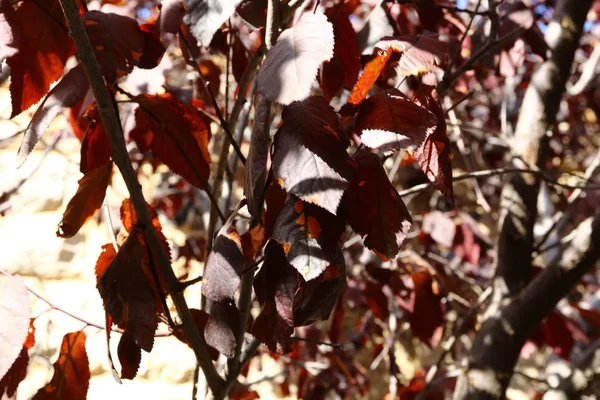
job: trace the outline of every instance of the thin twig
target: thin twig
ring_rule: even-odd
[[[171,296],[182,322],[182,326],[190,345],[201,365],[208,382],[213,392],[220,392],[224,383],[212,363],[204,337],[199,332],[183,295],[179,288],[179,282],[170,264],[170,258],[161,242],[157,231],[152,222],[141,187],[129,158],[126,148],[122,129],[113,98],[107,88],[98,62],[81,18],[77,4],[75,0],[60,0],[66,18],[69,26],[70,35],[74,42],[81,62],[88,78],[97,103],[98,109],[111,145],[113,160],[119,169],[122,175],[127,187],[138,218],[140,228],[142,228],[149,247],[154,249],[157,259],[157,263],[166,282],[168,292]]]

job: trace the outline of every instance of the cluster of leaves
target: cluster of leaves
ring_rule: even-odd
[[[546,48],[532,8],[518,1],[500,9],[498,30],[500,57],[477,59],[471,72],[448,81],[449,71],[486,46],[485,28],[478,26],[465,42],[471,24],[444,1],[376,5],[375,9],[358,0],[323,1],[316,13],[308,5],[279,32],[266,32],[267,1],[166,0],[159,6],[133,2],[121,15],[80,6],[81,16],[107,86],[117,101],[128,144],[135,144],[131,164],[165,164],[178,178],[178,194],[146,206],[165,252],[205,261],[201,291],[211,302],[210,311],[191,309],[194,322],[208,344],[211,357],[239,357],[246,331],[259,340],[290,370],[298,369],[296,384],[301,398],[320,398],[333,389],[344,398],[369,392],[369,373],[358,359],[389,357],[389,374],[396,377],[395,345],[401,323],[410,327],[410,336],[434,349],[454,334],[446,323],[449,315],[468,315],[465,305],[476,304],[490,278],[493,242],[485,228],[467,212],[433,210],[415,205],[412,217],[397,188],[399,181],[382,164],[392,156],[401,161],[407,177],[413,172],[418,182],[429,182],[451,207],[455,202],[451,144],[443,95],[461,95],[482,84],[490,90],[521,77],[516,94],[527,86],[535,63],[545,57]],[[65,72],[67,61],[76,54],[59,0],[26,0],[16,3],[0,2],[0,56],[11,68],[12,117],[37,104],[17,156],[22,164],[55,118],[68,107],[72,130],[81,142],[81,180],[58,225],[57,236],[72,238],[102,205],[113,174],[112,145],[80,63]],[[122,227],[115,244],[104,244],[96,264],[97,287],[106,311],[107,341],[113,325],[122,331],[117,350],[122,379],[133,379],[137,373],[142,351],[151,352],[159,322],[166,322],[177,339],[189,343],[183,328],[172,318],[167,301],[169,295],[156,251],[148,242],[147,228],[139,223],[132,200],[124,198],[120,211]],[[236,130],[222,118],[230,111],[216,104],[222,71],[209,57],[219,53],[227,57],[226,97],[230,72],[238,85],[233,97],[241,103],[253,92],[253,122],[241,184],[245,198],[223,223],[208,251],[190,240],[189,247],[172,251],[162,231],[158,211],[176,219],[181,210],[193,207],[197,187],[212,196],[211,186],[224,177],[211,180],[211,152],[220,148],[210,131],[218,120],[223,131]],[[89,377],[83,332],[65,335],[53,380],[37,394],[49,398],[85,398]],[[578,323],[556,310],[530,342],[550,345],[561,357],[569,357],[577,337],[588,341],[595,336],[577,330]],[[185,71],[186,63],[202,76],[190,89],[167,84],[159,91],[148,91],[149,81],[139,85],[134,96],[123,88],[136,87],[132,72],[144,69],[168,75],[161,65],[165,59]],[[11,362],[0,369],[0,391],[12,395],[25,374],[30,343],[22,333],[11,346]],[[408,400],[424,390],[427,370],[422,369],[397,392]],[[572,302],[582,319],[597,327],[598,313]],[[252,286],[258,307],[251,316],[241,293]],[[312,373],[298,362],[323,361],[330,367]],[[494,167],[504,152],[493,148],[482,155]],[[477,119],[477,104],[465,107],[465,125]],[[152,17],[142,23],[135,18],[137,9],[149,10]],[[474,332],[477,320],[467,317],[461,332]],[[415,241],[401,251],[416,219]],[[84,386],[72,385],[74,374],[82,373]],[[487,127],[495,130],[501,122],[489,116]],[[331,351],[324,351],[315,344],[328,339]],[[277,111],[282,110],[278,129],[271,129]],[[352,22],[359,17],[365,25],[358,33]],[[524,61],[525,45],[536,59]],[[287,378],[279,389],[288,393],[291,382]],[[253,90],[243,90],[256,73]],[[331,318],[330,327],[313,323]],[[258,70],[253,60],[266,55]],[[79,391],[70,395],[55,393],[62,390]],[[131,118],[121,111],[130,106]],[[302,345],[293,332],[304,336]],[[282,10],[293,3],[281,1]],[[264,43],[278,36],[276,44]]]

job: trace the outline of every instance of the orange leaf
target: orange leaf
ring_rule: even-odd
[[[2,30],[10,33],[4,37],[10,37],[13,42],[8,44],[16,50],[14,54],[6,59],[11,69],[11,76],[10,89],[12,101],[12,111],[11,118],[17,115],[39,101],[48,91],[51,84],[60,78],[69,57],[75,54],[75,48],[69,36],[61,7],[58,0],[23,1],[15,12],[10,5],[2,9],[5,20],[2,24]]]
[[[150,150],[174,172],[180,175],[197,187],[205,187],[210,171],[210,156],[208,152],[208,141],[210,137],[210,132],[204,118],[200,112],[193,108],[187,106],[168,93],[161,95],[140,95],[134,99],[140,106],[135,110],[136,127],[129,133],[143,152]]]
[[[379,77],[392,53],[392,51],[389,47],[387,50],[379,52],[374,59],[367,63],[362,74],[356,83],[348,99],[348,103],[354,104],[356,105],[366,98],[372,86]]]
[[[90,171],[79,180],[79,187],[76,193],[68,204],[65,212],[57,230],[57,236],[65,238],[74,236],[79,230],[95,213],[102,205],[108,185],[110,180],[113,163],[109,162],[103,166]]]
[[[54,374],[51,381],[37,392],[33,399],[36,400],[52,400],[57,399],[82,400],[86,400],[89,385],[90,375],[89,364],[85,346],[86,342],[86,336],[84,332],[79,331],[66,334],[63,338],[58,359],[54,364]]]

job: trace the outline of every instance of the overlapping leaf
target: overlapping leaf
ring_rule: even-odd
[[[430,86],[422,85],[416,95],[415,102],[431,111],[437,118],[437,123],[432,134],[427,137],[420,147],[415,150],[413,156],[417,161],[430,182],[446,197],[451,199],[453,195],[452,166],[452,155],[450,143],[446,130],[445,115],[443,110],[437,98],[437,93],[434,88]]]
[[[239,311],[231,298],[225,300],[212,303],[210,315],[204,329],[204,335],[208,345],[216,349],[222,354],[231,359],[235,354],[235,350],[240,328],[240,318]]]
[[[364,245],[375,252],[384,260],[395,257],[410,228],[412,220],[406,207],[396,190],[390,182],[378,156],[366,150],[361,150],[355,154],[354,159],[358,165],[357,175],[347,191],[343,201],[346,217],[351,227],[364,238]]]
[[[368,62],[365,67],[362,74],[354,86],[348,99],[348,103],[356,105],[358,104],[366,98],[372,86],[377,80],[385,67],[392,54],[391,48],[385,51],[378,51],[374,59]]]
[[[57,235],[60,237],[66,238],[74,236],[79,230],[101,207],[105,196],[106,190],[110,181],[112,169],[112,162],[108,161],[102,166],[87,172],[78,182],[79,186],[77,191],[68,204],[62,219],[58,226]]]
[[[0,29],[3,33],[0,37],[0,62],[6,58],[8,64],[11,68],[11,79],[10,88],[12,103],[12,111],[11,118],[17,115],[39,101],[48,91],[51,84],[60,78],[68,58],[75,54],[75,48],[69,36],[62,9],[58,0],[23,1],[15,11],[11,5],[3,5]]]
[[[314,96],[300,102],[296,102],[285,108],[282,115],[283,124],[276,135],[273,159],[273,171],[276,178],[281,179],[286,190],[304,200],[320,206],[332,213],[336,213],[343,194],[353,176],[353,166],[349,156],[345,150],[348,144],[347,140],[339,131],[337,125],[337,115],[322,97]]]
[[[312,204],[303,201],[292,194],[280,213],[275,224],[272,238],[277,240],[283,247],[289,263],[308,281],[317,278],[330,264],[337,263],[338,242],[345,228],[342,219]]]
[[[377,93],[361,103],[356,118],[356,130],[361,133],[361,140],[365,146],[382,151],[404,149],[414,149],[421,145],[425,140],[429,136],[434,132],[438,125],[437,117],[427,109],[409,101],[398,89],[389,89]]]
[[[219,302],[229,298],[233,298],[240,284],[243,273],[245,262],[242,246],[241,238],[235,227],[234,222],[235,212],[227,221],[220,230],[214,241],[213,248],[207,259],[203,275],[202,293],[215,302]]]
[[[209,316],[205,311],[191,308],[190,311],[195,324],[199,332],[204,332],[206,326],[209,318]],[[188,340],[182,327],[178,326],[173,332],[174,336],[184,343],[189,344]],[[208,350],[212,360],[217,360],[219,356],[219,353],[216,349],[209,345]]]
[[[17,161],[20,166],[23,163],[32,150],[56,116],[66,107],[74,106],[77,102],[85,96],[88,86],[87,78],[82,67],[79,65],[68,72],[54,88],[50,92],[43,103],[39,106],[26,129],[17,157]]]
[[[119,361],[121,365],[121,379],[134,379],[137,374],[141,360],[141,349],[130,334],[123,334],[120,339],[117,350]]]
[[[257,219],[260,219],[262,213],[264,192],[266,183],[267,173],[267,164],[271,139],[269,127],[271,120],[270,116],[271,102],[261,95],[257,94],[255,102],[255,107],[254,122],[250,142],[250,147],[245,168],[244,193],[248,203],[248,209],[251,215]]]
[[[323,14],[304,14],[295,26],[282,32],[275,46],[270,49],[262,66],[257,75],[256,79],[258,91],[270,100],[285,105],[295,101],[303,100],[309,96],[311,86],[322,63],[331,59],[333,55],[334,43],[333,27]]]
[[[63,338],[58,359],[54,364],[54,374],[51,380],[46,386],[39,390],[33,398],[35,400],[51,400],[56,399],[85,400],[87,397],[87,392],[89,387],[90,373],[88,358],[85,346],[86,344],[86,335],[81,331],[66,334]]]
[[[28,334],[29,324],[29,301],[27,289],[22,278],[17,276],[6,279],[0,288],[0,320],[3,321],[0,325],[0,378],[4,377],[18,357],[25,342]]]
[[[81,152],[80,171],[85,174],[87,172],[108,164],[111,154],[111,144],[95,103],[89,107],[84,116],[88,121],[87,127],[82,141]]]
[[[140,105],[135,112],[136,125],[130,134],[142,151],[150,150],[174,172],[180,175],[197,187],[204,187],[209,175],[210,156],[208,152],[208,141],[210,137],[210,131],[201,113],[195,109],[187,106],[168,93],[161,95],[139,95],[134,100]]]
[[[275,241],[271,240],[265,250],[265,260],[262,267],[255,277],[254,288],[261,307],[261,311],[255,320],[252,329],[252,334],[259,340],[267,345],[270,351],[282,354],[290,351],[290,337],[294,329],[294,317],[293,313],[294,297],[298,279],[298,273],[287,261],[283,247]]]
[[[188,25],[192,33],[200,45],[204,47],[208,47],[215,33],[227,20],[234,12],[236,7],[242,0],[185,0],[185,7],[187,12],[184,18],[184,23]]]
[[[432,72],[437,73],[443,72],[440,67],[446,62],[448,52],[445,44],[438,39],[437,35],[407,35],[396,37],[387,37],[380,40],[375,47],[384,51],[391,50],[402,55],[396,69],[397,73],[402,76],[415,75],[421,75]]]

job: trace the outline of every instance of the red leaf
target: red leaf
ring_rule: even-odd
[[[84,14],[84,23],[91,42],[94,48],[96,57],[102,69],[103,74],[109,84],[113,83],[119,78],[126,75],[132,71],[134,66],[138,66],[144,50],[145,38],[136,21],[129,17],[93,10]]]
[[[158,313],[163,307],[157,302],[155,290],[142,268],[144,249],[137,234],[136,229],[134,229],[107,268],[98,280],[97,287],[103,300],[105,309],[111,316],[116,324],[122,327],[126,333],[131,335],[137,345],[148,352],[153,348],[154,336],[158,323]]]
[[[27,374],[27,369],[30,359],[27,351],[27,347],[23,346],[18,356],[8,371],[3,376],[0,380],[0,394],[5,395],[1,398],[13,398],[19,385],[25,378]]]
[[[432,134],[426,138],[422,145],[414,152],[413,156],[417,161],[426,175],[428,179],[436,189],[440,190],[444,196],[451,199],[453,198],[452,170],[452,156],[450,142],[447,135],[444,112],[437,98],[437,93],[433,87],[422,85],[417,95],[415,102],[428,109],[437,116],[437,124],[436,128]]]
[[[81,99],[85,96],[88,86],[87,78],[82,67],[79,65],[67,73],[61,80],[50,92],[34,114],[29,124],[26,129],[17,157],[17,162],[19,166],[23,164],[25,160],[56,116],[67,107],[73,106]]]
[[[600,313],[596,310],[592,309],[584,308],[575,303],[570,303],[570,305],[578,310],[582,318],[588,323],[596,328],[600,333]]]
[[[110,160],[111,152],[111,144],[104,127],[97,108],[96,103],[93,103],[85,113],[84,117],[88,119],[87,128],[82,142],[81,151],[80,171],[85,174],[87,172],[105,165]]]
[[[437,35],[408,35],[404,36],[383,38],[374,46],[384,51],[392,50],[402,55],[396,69],[399,76],[417,75],[422,75],[429,72],[438,73],[442,72],[440,66],[446,62],[448,52],[444,43],[438,40]]]
[[[128,334],[123,334],[119,342],[117,350],[120,364],[121,364],[121,379],[134,379],[137,374],[141,360],[141,348],[136,343],[132,336]]]
[[[57,228],[57,236],[65,238],[74,236],[85,223],[99,210],[102,205],[108,185],[110,181],[112,169],[112,162],[107,162],[104,166],[88,171],[78,182],[79,186],[77,191],[68,204],[62,219]]]
[[[317,278],[330,264],[337,263],[339,246],[338,242],[345,228],[342,219],[312,204],[303,201],[292,195],[280,213],[275,225],[272,238],[278,241],[283,247],[289,262],[307,281]]]
[[[29,312],[29,299],[27,289],[22,278],[18,276],[13,276],[4,281],[0,289],[0,319],[2,322],[0,325],[0,347],[0,377],[3,377],[9,370],[18,357],[25,342],[28,336],[28,330],[30,325]]]
[[[356,118],[356,130],[361,132],[361,141],[368,147],[382,151],[415,148],[423,143],[427,137],[433,133],[437,126],[437,119],[435,115],[425,108],[411,102],[398,89],[381,91],[362,102],[359,107],[359,111]]]
[[[214,302],[219,302],[229,298],[233,298],[240,284],[245,264],[241,238],[235,226],[234,221],[236,213],[233,213],[220,230],[214,241],[213,249],[209,255],[204,269],[201,292]]]
[[[161,95],[138,95],[134,100],[140,105],[135,112],[136,125],[130,134],[142,151],[151,150],[159,158],[174,172],[182,176],[191,183],[202,188],[206,184],[210,171],[210,156],[208,152],[208,141],[210,137],[210,132],[201,113],[195,109],[185,105],[168,93]]]
[[[256,78],[257,90],[270,100],[285,105],[306,99],[309,95],[311,86],[322,63],[331,59],[333,55],[334,41],[333,27],[323,14],[304,14],[293,28],[287,29],[281,33],[276,45],[269,50]]]
[[[567,319],[558,310],[553,310],[544,321],[542,324],[543,340],[556,354],[566,360],[569,360],[571,352],[575,343],[573,336],[567,325]]]
[[[333,26],[335,41],[333,53],[333,58],[328,62],[323,63],[321,70],[320,81],[325,96],[328,101],[344,86],[348,88],[352,88],[356,82],[360,71],[360,54],[358,50],[356,39],[356,34],[350,21],[349,16],[352,11],[349,7],[345,7],[341,4],[326,10],[326,15]]]
[[[410,228],[412,220],[406,207],[396,190],[390,182],[378,156],[363,149],[355,154],[354,159],[358,165],[357,175],[350,186],[344,197],[343,205],[347,219],[351,227],[364,238],[365,246],[372,250],[384,261],[395,257]]]
[[[273,171],[275,177],[281,179],[284,188],[304,200],[322,207],[333,214],[335,214],[345,191],[354,172],[350,158],[345,150],[348,144],[347,139],[339,132],[337,124],[337,115],[322,97],[314,96],[302,102],[296,102],[285,108],[282,115],[283,124],[276,135],[273,159]]]
[[[159,26],[153,23],[149,23],[138,26],[142,33],[143,39],[143,49],[142,54],[139,60],[138,67],[145,69],[153,69],[159,65],[166,50],[165,46],[160,42],[160,31]]]
[[[190,309],[191,314],[195,324],[199,332],[203,333],[209,318],[209,315],[205,311],[196,309]],[[189,344],[182,327],[178,326],[173,333],[175,337],[184,343]],[[219,352],[214,348],[208,345],[208,350],[212,360],[217,360],[219,357]]]
[[[363,101],[367,96],[372,86],[376,82],[392,54],[392,50],[388,49],[387,51],[379,51],[374,59],[368,62],[365,67],[362,74],[356,83],[348,99],[348,103],[356,105]]]
[[[244,190],[244,194],[247,200],[248,209],[251,215],[257,219],[260,219],[263,207],[263,199],[267,176],[267,165],[269,154],[269,150],[271,143],[270,129],[271,117],[271,102],[258,93],[255,98],[255,105],[254,122],[250,142],[250,146],[245,169]]]
[[[39,101],[48,91],[51,84],[60,78],[69,57],[75,54],[75,48],[69,36],[61,6],[58,0],[23,1],[15,11],[10,4],[3,8],[4,21],[0,21],[0,30],[11,33],[1,43],[9,46],[9,50],[3,53],[1,58],[7,57],[7,63],[11,68],[11,76],[10,89],[12,101],[12,111],[11,118],[17,115]]]
[[[275,241],[271,240],[267,245],[265,252],[265,260],[262,267],[257,274],[254,281],[255,292],[261,306],[261,310],[252,327],[252,334],[259,340],[267,345],[270,351],[281,354],[291,351],[291,341],[290,337],[294,330],[293,301],[298,278],[296,270],[287,262],[283,248]]]
[[[89,364],[85,346],[86,342],[86,335],[81,331],[66,334],[63,339],[60,350],[60,354],[57,360],[54,364],[54,374],[51,381],[37,392],[33,399],[36,400],[66,399],[73,400],[84,400],[87,398],[90,376]]]
[[[411,277],[414,287],[411,297],[411,305],[408,318],[411,327],[411,331],[424,342],[434,347],[441,337],[438,333],[443,326],[444,318],[441,302],[441,296],[437,294],[433,291],[433,277],[429,272],[425,271],[412,273]]]

